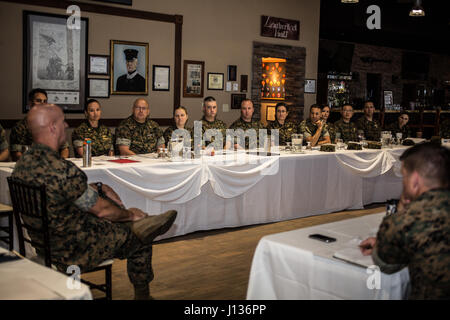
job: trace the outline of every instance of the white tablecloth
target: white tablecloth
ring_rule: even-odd
[[[54,270],[38,264],[27,259],[19,259],[0,263],[0,300],[61,300],[65,299],[70,300],[92,300],[92,295],[88,286],[81,283],[79,289],[74,284],[72,280],[68,276]],[[5,248],[0,247],[0,254],[8,252]],[[68,279],[71,284],[67,285]]]
[[[404,299],[407,294],[409,279],[408,269],[404,268],[399,272],[389,275],[381,273],[379,289],[369,289],[367,282],[374,273],[368,274],[365,268],[333,258],[335,252],[349,246],[356,246],[355,239],[363,240],[369,236],[374,236],[385,212],[362,217],[275,234],[263,237],[258,244],[253,258],[247,294],[247,299],[251,300],[264,299],[279,299],[284,300],[297,299]],[[317,233],[336,238],[336,242],[326,243],[311,239],[307,235]],[[368,281],[372,284],[377,282]]]
[[[349,209],[361,209],[365,203],[383,202],[390,198],[399,198],[401,191],[401,182],[398,158],[406,148],[393,149],[327,152],[312,151],[302,154],[290,154],[282,152],[280,157],[259,157],[242,154],[228,154],[224,156],[207,157],[187,162],[170,162],[165,160],[153,159],[151,155],[134,156],[136,163],[124,164],[109,162],[107,157],[93,159],[93,167],[82,168],[87,175],[90,182],[101,181],[113,187],[121,197],[126,207],[137,207],[152,215],[172,209],[179,211],[173,227],[159,239],[182,235],[196,231],[240,226],[285,220]],[[4,164],[0,171],[0,201],[10,204],[6,177],[12,173],[12,164]],[[76,164],[81,166],[81,159],[72,159]]]

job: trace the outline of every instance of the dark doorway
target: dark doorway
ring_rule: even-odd
[[[374,102],[375,108],[380,109],[382,107],[380,101],[381,103],[381,74],[376,73],[367,73],[367,94],[366,98]]]

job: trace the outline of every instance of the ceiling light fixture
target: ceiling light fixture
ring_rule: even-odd
[[[342,3],[359,3],[359,0],[341,0]]]
[[[415,0],[415,1],[414,5],[409,14],[409,16],[414,17],[421,17],[425,16],[425,12],[422,6],[421,5],[422,0]]]

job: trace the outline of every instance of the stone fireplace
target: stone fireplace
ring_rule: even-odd
[[[262,74],[262,58],[275,58],[286,59],[286,81],[285,86],[286,96],[284,101],[289,107],[289,119],[299,121],[303,119],[304,99],[305,66],[306,50],[304,47],[298,47],[281,45],[258,42],[253,42],[252,75],[251,98],[254,104],[255,110],[255,119],[259,118],[264,124],[266,121],[266,112],[267,106],[275,105],[281,100],[271,100],[261,99],[261,83],[263,79]]]

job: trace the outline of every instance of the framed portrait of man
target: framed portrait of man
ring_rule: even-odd
[[[111,74],[110,90],[111,94],[132,95],[148,95],[148,65],[149,43],[134,42],[115,40],[110,40]]]
[[[59,105],[65,113],[82,113],[86,94],[86,68],[88,36],[88,18],[81,18],[78,25],[69,25],[67,16],[28,11],[23,11],[24,42],[23,55],[23,113],[28,112],[28,94],[32,89],[39,88],[46,90],[49,102]]]

